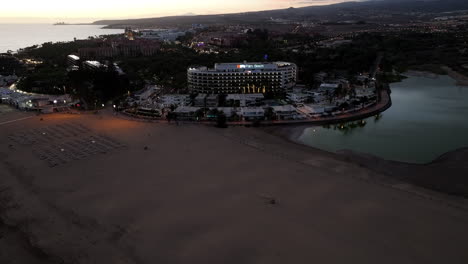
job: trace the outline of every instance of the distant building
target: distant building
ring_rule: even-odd
[[[176,41],[178,37],[183,36],[187,33],[184,31],[180,31],[172,29],[159,29],[157,30],[142,30],[141,29],[139,38],[155,40],[158,40],[171,42]]]
[[[113,58],[121,56],[126,57],[151,56],[155,54],[160,50],[161,46],[161,42],[156,40],[151,40],[139,39],[135,40],[123,39],[111,39],[101,43],[99,47],[94,47],[80,48],[78,51],[79,56],[83,59],[106,59]]]
[[[111,47],[93,47],[91,48],[80,48],[78,51],[80,57],[86,59],[97,59],[112,58],[116,56],[117,54],[115,50]]]
[[[188,70],[188,83],[189,89],[193,92],[213,94],[258,93],[284,93],[290,91],[295,86],[297,79],[297,67],[294,63],[284,62],[262,63],[225,63],[215,64],[214,68],[210,69],[206,67],[190,67]]]
[[[107,68],[107,66],[97,61],[87,61],[83,62],[83,68],[87,70],[98,70]]]
[[[67,63],[69,67],[75,66],[79,66],[80,61],[80,57],[79,57],[75,55],[68,55],[67,58]]]
[[[329,91],[333,91],[339,88],[340,86],[340,84],[338,83],[322,83],[319,87],[320,90]]]

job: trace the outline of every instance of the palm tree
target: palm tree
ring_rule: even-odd
[[[239,121],[240,120],[240,116],[238,115],[236,111],[232,111],[231,116],[231,120],[235,121]]]
[[[201,120],[200,119],[204,118],[205,114],[205,112],[203,108],[198,109],[195,113],[196,118],[197,116],[197,120]]]
[[[216,126],[219,128],[227,128],[227,127],[226,120],[227,122],[226,115],[223,113],[225,112],[220,111],[217,115],[216,122]]]
[[[273,120],[275,119],[275,115],[272,107],[269,107],[265,109],[265,114],[264,114],[266,119],[269,120]]]

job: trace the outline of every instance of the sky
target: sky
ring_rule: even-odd
[[[315,5],[323,5],[340,2],[348,1],[350,0],[231,0],[227,1],[221,0],[77,0],[11,0],[7,1],[2,1],[0,11],[0,23],[21,23],[42,22],[47,23],[61,21],[72,23],[82,22],[85,23],[103,19],[132,18],[154,17],[174,15],[197,14],[208,14],[229,13],[297,7]]]

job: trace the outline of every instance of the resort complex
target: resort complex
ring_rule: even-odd
[[[362,113],[375,114],[389,107],[391,103],[387,91],[378,91],[378,85],[372,73],[361,74],[353,77],[357,80],[352,84],[343,76],[332,76],[324,72],[318,73],[314,77],[319,85],[313,88],[297,84],[297,65],[289,62],[245,62],[241,63],[216,63],[213,69],[205,67],[188,67],[187,72],[187,93],[169,93],[164,87],[154,84],[149,84],[139,91],[127,95],[124,100],[112,103],[115,110],[131,117],[158,120],[175,119],[181,121],[211,122],[217,120],[220,115],[224,115],[230,124],[246,124],[262,122],[266,124],[309,122],[334,122],[352,117],[362,117]],[[14,84],[9,88],[0,88],[3,101],[21,109],[45,112],[54,112],[86,107],[86,103],[78,100],[65,99],[48,96],[22,92]],[[126,73],[115,63],[109,68],[104,60],[82,60],[76,55],[67,55],[68,71],[72,74],[82,72],[93,72],[93,75],[114,73],[112,78],[123,78]],[[43,105],[35,103],[38,97],[49,102]],[[98,103],[94,101],[94,106],[105,107],[107,102]],[[88,84],[90,89],[94,89],[93,85]]]
[[[296,83],[297,79],[297,67],[294,63],[284,62],[262,63],[252,63],[245,62],[241,63],[223,63],[215,64],[215,68],[199,67],[192,67],[187,70],[188,82],[188,87],[190,91],[198,93],[229,94],[234,93],[284,93],[292,90]]]

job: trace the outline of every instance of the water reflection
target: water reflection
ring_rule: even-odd
[[[331,125],[324,125],[323,128],[328,129],[338,130],[339,131],[346,135],[347,134],[351,133],[351,132],[356,130],[356,129],[365,127],[367,125],[367,121],[365,120],[358,120],[360,121],[356,121],[343,123]],[[377,119],[378,118],[374,119],[377,120]]]

